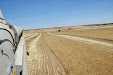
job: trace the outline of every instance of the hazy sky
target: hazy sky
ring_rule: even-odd
[[[0,0],[0,9],[1,9],[5,19],[7,21],[14,25],[21,26],[25,29],[33,29],[44,28],[53,27],[70,26],[86,24],[92,24],[105,23],[109,23],[113,22],[113,0]]]

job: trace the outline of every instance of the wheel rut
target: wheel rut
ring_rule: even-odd
[[[66,75],[66,73],[62,66],[59,62],[54,54],[53,54],[45,41],[44,36],[45,35],[41,34],[39,36],[34,39],[30,42],[30,47],[28,48],[29,50],[30,56],[28,56],[28,65],[29,75]]]
[[[58,36],[69,39],[77,41],[85,42],[85,43],[97,45],[105,47],[103,46],[108,47],[109,47],[110,50],[113,51],[112,49],[113,47],[113,42],[110,42],[106,41],[108,42],[105,41],[93,39],[89,38],[91,39],[87,38],[75,36],[65,35],[61,35],[49,33],[48,34],[56,36]]]

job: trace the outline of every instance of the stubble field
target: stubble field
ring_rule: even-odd
[[[113,37],[113,26],[111,25],[107,25],[109,26],[82,26],[72,27],[56,28],[50,29],[36,30],[32,30],[24,31],[24,35],[23,36],[25,37],[27,45],[27,51],[28,51],[30,55],[27,57],[28,62],[28,66],[29,74],[32,75],[112,75],[113,73],[113,41],[112,43]],[[59,33],[58,30],[61,30]]]

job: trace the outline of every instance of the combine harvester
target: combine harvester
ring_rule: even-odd
[[[2,14],[0,9],[0,75],[28,75],[27,60],[26,49],[26,45],[23,35],[22,37],[23,28],[21,27],[19,27],[12,25],[6,21],[5,22],[4,18]]]

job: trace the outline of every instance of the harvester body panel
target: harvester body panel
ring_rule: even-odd
[[[3,16],[1,12],[1,9],[0,11],[0,75],[28,75],[27,63],[26,48],[26,44],[24,38],[23,36],[22,38],[23,29],[24,28],[12,25],[6,21],[5,21]]]

